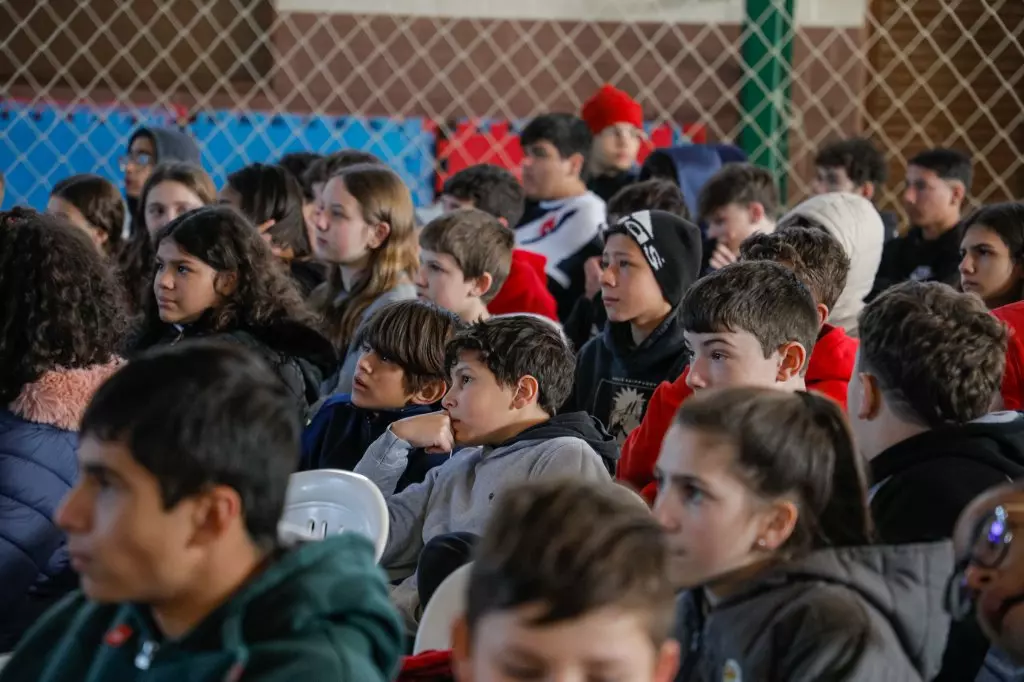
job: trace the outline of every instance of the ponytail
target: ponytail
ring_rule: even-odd
[[[847,421],[839,406],[829,399],[810,393],[788,393],[772,389],[746,387],[704,392],[685,402],[676,419],[678,425],[715,434],[735,444],[735,472],[756,495],[765,499],[790,499],[798,506],[798,517],[794,530],[781,549],[794,554],[824,547],[858,546],[871,543],[873,531],[868,504],[864,463],[855,449]]]

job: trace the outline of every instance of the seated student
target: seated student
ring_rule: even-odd
[[[301,470],[331,469],[353,470],[368,448],[396,420],[434,411],[447,390],[445,359],[445,346],[462,324],[455,315],[426,302],[412,300],[396,302],[378,310],[370,319],[357,340],[362,349],[354,377],[352,394],[339,394],[328,398],[303,433]],[[403,490],[410,482],[422,481],[427,470],[447,459],[447,453],[432,455],[421,453],[412,458],[398,487]]]
[[[625,92],[605,83],[583,106],[581,116],[594,137],[590,161],[588,189],[606,202],[619,191],[638,179],[639,169],[636,164],[641,143],[645,137],[641,105]]]
[[[523,187],[511,172],[496,165],[480,164],[465,169],[450,177],[444,184],[441,200],[446,212],[464,208],[476,208],[492,215],[507,227],[515,227],[523,215],[525,198]],[[546,256],[519,248],[514,248],[507,278],[487,307],[492,315],[519,313],[532,313],[554,320],[558,319],[556,302],[547,287]]]
[[[716,270],[739,259],[739,245],[748,237],[756,233],[769,233],[774,231],[776,214],[780,203],[775,179],[768,170],[749,164],[727,164],[707,181],[700,193],[699,202],[700,219],[708,224],[707,236],[715,244],[705,256],[709,269]]]
[[[666,437],[658,461],[658,495],[653,514],[666,530],[672,558],[669,574],[677,588],[688,590],[680,597],[677,633],[684,655],[678,680],[842,680],[852,682],[931,680],[940,664],[948,622],[939,609],[953,556],[948,542],[901,547],[873,546],[864,466],[854,447],[847,421],[836,402],[809,392],[788,393],[765,388],[743,387],[705,392],[684,403]]]
[[[159,128],[141,127],[134,131],[129,141],[126,155],[120,158],[120,169],[124,174],[124,185],[128,214],[131,220],[130,228],[122,237],[133,237],[145,227],[142,217],[145,210],[145,196],[144,187],[149,183],[150,177],[158,165],[180,164],[202,168],[200,149],[194,140],[187,132],[170,128]]]
[[[873,485],[871,506],[880,539],[889,543],[915,543],[952,537],[956,520],[971,500],[994,485],[1024,476],[1024,419],[1017,413],[988,414],[999,393],[1006,353],[1006,332],[978,299],[938,283],[907,282],[889,289],[866,307],[861,317],[861,335],[855,379],[850,382],[849,411],[859,450],[870,462]],[[988,649],[982,637],[970,628],[955,627],[951,632],[941,680],[974,679]]]
[[[1024,554],[1021,550],[1021,538],[1014,531],[1024,523],[1024,484],[1018,482],[999,485],[980,495],[962,513],[955,528],[954,539],[957,567],[950,579],[946,606],[953,619],[962,622],[976,622],[993,647],[986,658],[984,672],[976,680],[1018,680],[1024,665],[1024,599]]]
[[[565,409],[583,410],[598,418],[620,443],[639,425],[654,389],[662,382],[679,376],[690,359],[680,315],[680,301],[699,275],[701,259],[701,233],[697,226],[666,212],[645,210],[627,216],[606,230],[601,282],[602,303],[607,312],[608,321],[601,336],[588,341],[578,354],[574,387]]]
[[[815,157],[816,177],[812,185],[815,194],[841,193],[852,193],[861,196],[874,204],[884,187],[888,174],[886,160],[874,144],[866,138],[850,138],[830,143],[819,149]],[[898,217],[893,211],[878,211],[884,226],[884,241],[898,237]]]
[[[527,198],[536,202],[536,209],[525,214],[516,229],[516,242],[519,247],[546,256],[548,285],[557,302],[559,319],[565,319],[585,290],[584,262],[601,254],[600,230],[606,219],[604,202],[586,188],[584,180],[593,138],[586,124],[577,117],[567,114],[548,114],[536,118],[523,130],[520,140],[525,155],[522,164],[522,180]]]
[[[270,248],[250,223],[232,208],[219,206],[198,209],[182,216],[160,230],[153,239],[156,252],[156,272],[146,300],[138,334],[133,346],[137,351],[194,337],[215,336],[244,345],[260,354],[271,365],[294,394],[297,405],[304,414],[319,398],[322,377],[337,363],[332,345],[315,328],[315,318],[305,307],[297,288],[275,260]]]
[[[799,227],[820,229],[832,236],[842,247],[849,259],[848,275],[838,297],[830,307],[828,321],[831,325],[843,328],[847,334],[855,337],[857,333],[858,316],[874,284],[884,244],[882,221],[874,207],[865,199],[853,194],[830,193],[815,196],[803,202],[780,219],[777,227]]]
[[[486,526],[469,573],[465,614],[453,626],[453,658],[458,682],[484,682],[507,679],[560,680],[614,679],[626,682],[671,682],[678,666],[679,646],[669,637],[673,615],[672,585],[668,578],[669,557],[663,533],[634,495],[618,486],[574,481],[570,479],[523,485],[504,493]]]
[[[111,258],[115,257],[120,251],[126,215],[126,205],[117,187],[106,178],[90,174],[78,174],[58,182],[51,191],[47,206],[47,213],[66,219],[76,228],[83,230],[101,253]]]
[[[873,294],[876,295],[893,285],[907,280],[944,282],[952,286],[959,285],[960,244],[963,234],[960,228],[961,212],[972,182],[972,163],[970,157],[959,151],[947,149],[933,149],[922,152],[908,161],[906,187],[902,195],[902,202],[910,220],[910,228],[904,235],[886,243]]]
[[[1,675],[5,682],[67,682],[85,680],[181,679],[196,682],[249,679],[390,681],[401,651],[402,633],[369,541],[354,532],[284,550],[278,543],[277,530],[289,477],[298,456],[301,422],[291,406],[293,397],[261,360],[240,348],[199,341],[149,353],[121,369],[96,394],[83,417],[79,455],[81,478],[62,503],[55,519],[68,535],[71,560],[81,576],[82,592],[62,602],[28,633]]]
[[[691,220],[683,193],[679,185],[661,177],[630,184],[617,193],[607,204],[608,222],[612,224],[633,213],[648,210],[664,211],[687,221]],[[607,314],[600,298],[602,270],[600,258],[593,258],[585,263],[585,296],[578,300],[564,326],[567,335],[577,350],[581,349],[588,341],[603,330],[607,321]]]
[[[308,297],[312,291],[324,281],[327,272],[323,265],[311,259],[311,244],[304,219],[302,188],[289,172],[282,167],[268,164],[254,163],[228,175],[227,181],[220,194],[220,203],[233,206],[251,222],[270,245],[274,253],[286,267],[304,297]]]
[[[368,449],[355,471],[373,480],[387,497],[391,531],[380,565],[394,572],[412,573],[425,543],[436,536],[460,531],[480,533],[499,492],[516,483],[565,475],[584,479],[607,480],[619,453],[614,441],[590,416],[580,413],[556,414],[571,390],[575,363],[572,351],[553,322],[525,315],[494,317],[458,333],[446,348],[446,366],[453,385],[441,403],[445,411],[398,420]],[[422,447],[429,453],[450,452],[457,446],[461,447],[445,465],[430,470],[425,481],[394,495],[395,486],[406,467],[411,452]],[[398,588],[393,597],[408,617],[414,614],[418,600],[415,574]]]
[[[515,236],[511,229],[502,225],[497,218],[481,210],[469,208],[449,212],[433,220],[420,231],[420,268],[414,280],[419,297],[430,301],[456,314],[466,323],[473,323],[490,318],[488,304],[502,287],[510,269]]]
[[[689,366],[674,382],[661,384],[653,395],[642,423],[630,433],[623,445],[617,477],[633,486],[652,502],[656,491],[653,475],[654,466],[661,443],[679,406],[695,392],[708,388],[751,385],[773,387],[789,391],[806,389],[810,363],[808,356],[820,334],[821,312],[804,275],[777,263],[763,262],[739,262],[698,280],[683,299],[681,314],[687,342],[694,355]],[[830,368],[818,370],[830,380],[836,376]]]
[[[963,236],[960,247],[960,288],[981,298],[988,308],[993,309],[1018,302],[1024,299],[1024,202],[1007,202],[983,207],[969,216],[963,223]]]

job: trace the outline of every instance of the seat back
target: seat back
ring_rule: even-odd
[[[433,650],[443,651],[451,648],[451,635],[453,623],[465,612],[469,575],[472,564],[470,563],[462,566],[449,575],[437,588],[423,612],[418,628],[413,651],[414,655]]]
[[[344,532],[354,532],[364,535],[374,543],[376,560],[380,560],[387,542],[389,531],[389,520],[387,506],[383,495],[374,483],[362,475],[340,470],[324,469],[294,473],[290,476],[283,513],[278,528],[280,540],[288,545],[297,541],[316,541]]]

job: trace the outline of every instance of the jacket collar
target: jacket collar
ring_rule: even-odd
[[[9,406],[12,413],[30,422],[50,425],[65,430],[77,430],[85,410],[92,396],[102,383],[108,378],[125,362],[121,358],[116,358],[105,364],[73,369],[58,368],[46,372],[34,382],[24,386],[20,394]]]

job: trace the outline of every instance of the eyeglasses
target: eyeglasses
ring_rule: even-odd
[[[1024,510],[1024,505],[999,505],[977,524],[971,536],[971,542],[967,557],[959,561],[947,584],[945,599],[947,611],[955,621],[964,620],[972,612],[974,605],[974,592],[967,584],[966,571],[971,565],[986,569],[995,569],[1002,565],[1008,554],[1014,538],[1015,525],[1009,520],[1009,511]]]
[[[139,153],[135,154],[128,154],[119,158],[119,167],[122,172],[126,171],[129,164],[139,167],[149,167],[153,165],[155,160],[153,155],[145,153]]]

